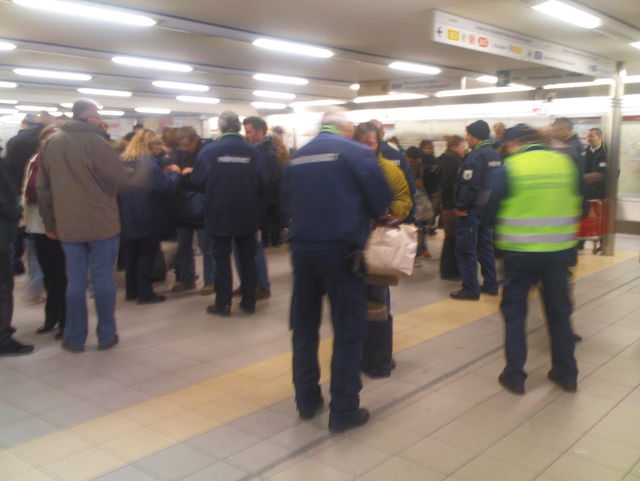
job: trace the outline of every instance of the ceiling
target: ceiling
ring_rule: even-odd
[[[531,9],[528,0],[403,0],[399,2],[376,0],[297,0],[288,2],[280,0],[218,0],[214,3],[200,0],[165,1],[161,0],[111,0],[97,3],[145,12],[160,22],[149,28],[128,27],[24,8],[8,0],[0,0],[1,38],[18,44],[16,51],[0,52],[0,80],[18,82],[18,89],[0,89],[0,98],[15,98],[21,102],[51,105],[72,101],[80,96],[75,90],[79,86],[133,91],[130,99],[96,98],[104,107],[123,109],[144,106],[172,108],[176,113],[215,113],[228,108],[247,114],[255,110],[248,104],[256,99],[251,91],[259,89],[293,92],[302,100],[327,98],[350,100],[358,94],[348,87],[353,83],[419,78],[424,76],[388,69],[390,60],[405,60],[443,67],[443,77],[457,80],[463,75],[532,68],[534,64],[431,42],[431,11],[436,9],[575,48],[615,60],[625,60],[629,74],[640,74],[640,51],[629,46],[629,35],[640,41],[640,11],[635,0],[617,0],[613,2],[581,0],[582,5],[602,12],[607,17],[601,33],[583,29],[547,17]],[[337,53],[331,59],[316,59],[272,52],[254,47],[250,42],[261,35],[326,46]],[[154,71],[117,65],[109,60],[115,53],[184,62],[193,66],[195,71],[185,74]],[[16,66],[65,70],[89,73],[94,77],[90,82],[46,81],[14,75],[13,70]],[[170,80],[210,85],[211,91],[205,94],[165,91],[151,85],[152,80]],[[305,86],[288,86],[258,82],[251,77],[258,72],[307,77],[311,82]],[[174,99],[179,94],[217,96],[223,101],[217,105],[185,104]],[[396,105],[412,105],[406,101]],[[621,33],[622,38],[610,38]]]

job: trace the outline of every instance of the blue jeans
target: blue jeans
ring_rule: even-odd
[[[208,237],[203,229],[197,229],[193,227],[182,226],[177,229],[178,240],[176,258],[175,262],[177,269],[177,281],[183,283],[190,283],[194,282],[196,277],[193,244],[193,235],[196,230],[197,236],[198,244],[203,256],[203,267],[204,285],[215,285],[215,276],[216,264],[213,255],[213,250],[211,241]]]
[[[567,271],[571,253],[571,249],[557,252],[504,252],[505,278],[501,309],[505,322],[505,352],[507,364],[503,372],[507,382],[514,384],[523,384],[527,376],[524,371],[527,356],[526,323],[529,291],[530,287],[542,281],[542,295],[549,333],[551,338],[552,366],[555,375],[564,382],[570,383],[576,381],[578,371],[574,354],[575,343],[570,323],[570,316],[572,309],[569,294]]]
[[[256,253],[255,257],[257,273],[257,287],[265,291],[269,291],[271,290],[265,253],[263,245],[261,241],[256,243]],[[240,277],[240,259],[238,250],[236,247],[235,252],[236,269],[239,277]]]
[[[472,213],[467,216],[459,217],[456,224],[455,251],[458,268],[462,277],[462,289],[478,296],[481,291],[477,271],[477,264],[480,263],[484,281],[483,288],[493,291],[497,290],[498,286],[494,255],[493,250],[492,229],[481,225]]]
[[[98,345],[106,345],[113,341],[117,333],[115,317],[116,293],[116,286],[114,278],[114,271],[119,244],[119,234],[111,238],[86,243],[72,242],[61,242],[65,254],[67,281],[66,304],[66,324],[64,330],[64,340],[71,348],[79,349],[84,347],[88,332],[88,317],[86,299],[86,291],[89,272],[95,296],[95,303],[98,320],[97,329]]]

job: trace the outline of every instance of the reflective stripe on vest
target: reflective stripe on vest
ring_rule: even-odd
[[[574,241],[577,237],[577,233],[563,233],[559,234],[497,234],[496,239],[501,242],[508,242],[521,244],[546,243],[552,243],[569,242]]]
[[[530,226],[534,227],[555,226],[561,226],[572,225],[580,222],[580,216],[570,216],[568,217],[542,218],[501,218],[497,220],[497,224],[500,225],[515,227],[525,227]]]

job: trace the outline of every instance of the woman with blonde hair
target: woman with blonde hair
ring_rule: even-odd
[[[166,206],[166,197],[180,179],[180,169],[172,164],[161,170],[158,164],[158,158],[164,153],[165,149],[162,139],[150,129],[141,129],[134,136],[121,157],[125,171],[125,179],[119,193],[119,202],[122,228],[121,235],[125,247],[126,281],[126,300],[137,300],[138,304],[150,304],[164,301],[166,297],[155,294],[152,287],[152,277],[154,260],[160,248],[160,242],[167,229]]]

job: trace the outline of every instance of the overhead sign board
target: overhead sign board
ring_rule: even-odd
[[[434,10],[433,33],[433,40],[440,43],[514,59],[530,62],[591,76],[604,77],[612,77],[615,72],[615,61],[601,57],[582,51],[532,37],[437,10]]]
[[[460,78],[444,76],[440,76],[421,77],[391,80],[364,82],[360,82],[360,86],[359,95],[373,95],[386,94],[390,92],[415,93],[426,93],[441,90],[455,89],[460,88]]]

